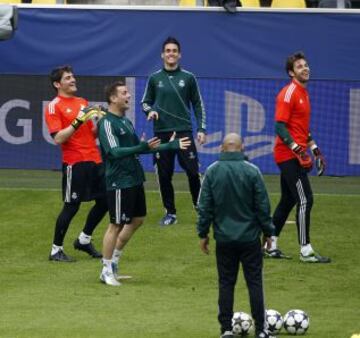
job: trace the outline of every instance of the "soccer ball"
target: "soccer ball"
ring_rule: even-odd
[[[309,327],[310,320],[309,317],[304,311],[300,310],[290,310],[285,314],[284,319],[284,327],[287,332],[291,334],[298,335],[306,334],[305,333]]]
[[[267,328],[271,333],[275,334],[279,333],[282,327],[283,323],[283,319],[281,315],[278,311],[271,309],[267,309],[265,315],[265,319],[267,327]]]
[[[233,316],[232,321],[233,333],[234,333],[238,335],[246,335],[249,331],[252,326],[252,319],[250,315],[246,313],[242,312],[235,312]]]

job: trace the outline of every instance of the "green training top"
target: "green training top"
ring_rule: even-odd
[[[142,101],[142,108],[147,116],[152,111],[156,111],[159,115],[159,119],[154,121],[154,132],[183,131],[192,131],[191,116],[191,110],[190,103],[193,108],[197,123],[197,131],[206,132],[206,114],[196,78],[192,73],[178,67],[177,69],[170,71],[162,69],[152,74],[148,80]]]
[[[214,236],[215,240],[221,242],[234,242],[247,243],[252,242],[258,239],[261,232],[268,236],[272,235],[274,230],[271,219],[269,198],[259,169],[254,165],[249,162],[244,160],[244,155],[240,152],[225,152],[220,154],[220,159],[208,167],[206,171],[204,180],[202,184],[198,207],[199,217],[197,225],[198,234],[200,238],[205,238],[209,232],[210,225],[213,224]]]
[[[179,148],[179,140],[177,139],[171,142],[160,145],[157,149],[151,150],[146,141],[140,141],[136,133],[132,123],[126,116],[118,116],[109,112],[99,121],[98,128],[98,134],[103,160],[105,164],[105,174],[107,190],[111,190],[128,188],[140,185],[145,181],[145,175],[138,155],[166,150],[174,150]]]

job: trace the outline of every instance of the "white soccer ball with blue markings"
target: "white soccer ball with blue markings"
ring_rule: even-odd
[[[271,309],[267,309],[265,314],[265,318],[266,324],[268,331],[269,331],[274,334],[278,334],[280,331],[283,325],[283,319],[281,315],[278,311]]]
[[[253,324],[253,322],[252,317],[248,314],[244,312],[236,312],[233,314],[232,323],[233,333],[237,334],[238,335],[244,335],[248,334]]]
[[[310,321],[309,316],[302,310],[295,309],[287,312],[284,317],[284,327],[286,331],[290,334],[297,335],[301,335],[305,334],[309,327]]]

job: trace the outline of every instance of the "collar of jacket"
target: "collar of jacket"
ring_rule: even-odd
[[[222,161],[243,160],[245,160],[245,157],[243,152],[221,152],[220,155],[219,160]]]
[[[181,70],[181,67],[178,65],[176,69],[172,70],[166,70],[164,67],[163,69],[166,73],[171,74],[178,72]]]

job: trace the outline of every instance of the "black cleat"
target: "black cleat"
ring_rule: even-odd
[[[77,261],[73,258],[67,255],[61,250],[58,251],[58,252],[53,255],[50,254],[49,256],[49,260],[51,261],[66,262],[73,262]]]
[[[292,259],[291,256],[286,255],[280,250],[279,249],[269,250],[265,249],[263,253],[264,258],[284,259]]]
[[[91,241],[89,244],[81,244],[79,241],[79,239],[76,239],[73,244],[74,248],[74,249],[86,252],[87,253],[92,257],[95,258],[102,258],[102,254],[96,250]]]

